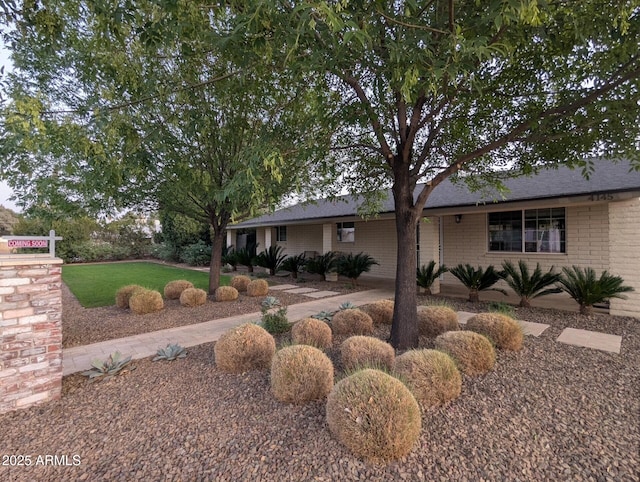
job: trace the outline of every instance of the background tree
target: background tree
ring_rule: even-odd
[[[19,222],[20,216],[15,212],[10,209],[4,207],[0,204],[0,236],[5,235],[9,235],[13,233],[13,226]]]

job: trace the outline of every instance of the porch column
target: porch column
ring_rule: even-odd
[[[323,254],[333,250],[332,242],[333,238],[333,233],[334,225],[331,223],[327,224],[323,224]]]
[[[226,243],[227,247],[229,247],[236,244],[233,241],[233,236],[234,238],[235,231],[231,230],[227,230],[226,233]]]
[[[265,230],[264,238],[264,248],[265,250],[271,247],[272,245],[272,228],[268,227],[263,229]]]
[[[440,257],[440,217],[430,217],[420,222],[420,239],[421,257],[420,261],[421,265],[427,265],[431,260],[435,260],[436,264],[436,269],[440,266],[441,262]],[[440,291],[440,281],[438,277],[431,286],[431,292],[437,295]]]

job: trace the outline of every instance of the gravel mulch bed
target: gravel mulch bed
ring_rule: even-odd
[[[506,480],[639,481],[640,466],[640,420],[640,322],[636,319],[598,315],[588,319],[577,314],[552,310],[519,310],[519,318],[553,325],[538,338],[527,336],[522,352],[499,352],[495,370],[477,378],[463,377],[462,396],[447,405],[423,413],[423,433],[409,456],[384,466],[362,462],[332,438],[326,426],[324,402],[293,406],[278,402],[269,392],[268,372],[252,372],[241,375],[223,374],[216,369],[212,343],[191,348],[187,358],[173,362],[138,361],[136,370],[106,382],[89,384],[79,374],[64,379],[62,400],[1,416],[3,454],[44,455],[79,455],[79,466],[0,467],[0,480],[209,480],[232,481],[379,481],[400,480],[461,481]],[[555,341],[562,328],[570,326],[623,335],[622,351],[619,355],[562,344]],[[382,328],[376,333],[384,338],[389,330]],[[335,345],[328,353],[335,358],[338,349]]]

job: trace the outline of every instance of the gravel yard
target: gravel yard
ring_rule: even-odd
[[[638,481],[640,470],[640,321],[599,315],[587,319],[569,312],[519,309],[518,318],[553,325],[538,338],[527,336],[522,352],[499,352],[495,370],[477,378],[463,377],[462,395],[448,405],[423,413],[423,431],[418,444],[406,458],[388,465],[375,465],[358,460],[330,436],[324,417],[324,402],[295,407],[278,402],[270,395],[267,371],[233,375],[221,373],[215,367],[212,343],[191,348],[187,358],[173,362],[135,361],[136,370],[106,382],[88,384],[80,374],[64,378],[62,400],[1,416],[3,455],[29,455],[34,464],[38,455],[67,455],[70,466],[44,466],[18,467],[0,466],[0,480],[93,480],[348,481],[430,480],[441,481],[521,480]],[[620,355],[562,344],[555,341],[564,327],[585,328],[624,336]],[[449,300],[452,306],[469,312],[482,308],[457,300]],[[389,332],[382,327],[376,335],[385,337]],[[328,353],[335,359],[336,345]]]

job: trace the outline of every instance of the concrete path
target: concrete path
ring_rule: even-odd
[[[580,329],[569,328],[565,328],[557,339],[558,342],[577,346],[590,348],[613,353],[619,354],[621,349],[622,336],[614,335]]]

